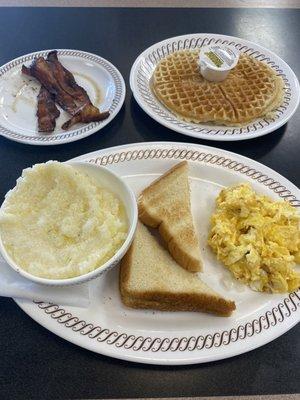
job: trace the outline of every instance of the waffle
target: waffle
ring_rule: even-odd
[[[193,51],[178,51],[164,58],[160,62],[157,66],[153,75],[153,85],[156,86],[163,83],[168,83],[171,81],[179,81],[185,78],[198,77],[200,71],[197,62],[199,54],[198,49]]]
[[[216,124],[242,126],[260,117],[270,117],[272,112],[280,105],[283,99],[283,81],[268,65],[249,56],[242,54],[237,65],[223,82],[209,82],[201,76],[198,64],[198,51],[182,50],[169,55],[158,64],[154,72],[151,82],[152,89],[157,98],[173,113],[185,121],[198,123],[211,122]]]

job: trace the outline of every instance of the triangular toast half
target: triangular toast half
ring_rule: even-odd
[[[123,303],[130,307],[136,308],[155,309],[165,311],[200,311],[209,312],[223,316],[229,316],[235,308],[235,303],[224,298],[210,288],[195,274],[189,272],[181,268],[144,225],[139,222],[133,243],[121,263],[120,272],[120,290]]]
[[[181,266],[189,271],[196,272],[202,270],[202,264],[198,239],[193,222],[190,199],[190,190],[188,178],[188,163],[184,161],[176,165],[145,189],[141,193],[138,200],[139,216],[140,220],[145,224],[151,227],[159,229],[160,234],[166,243],[169,251],[173,257]]]

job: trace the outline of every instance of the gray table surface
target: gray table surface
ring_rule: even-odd
[[[211,142],[185,137],[159,125],[144,113],[135,102],[129,89],[128,80],[130,68],[137,55],[150,45],[165,38],[185,33],[202,32],[213,32],[233,35],[252,40],[269,48],[285,59],[299,76],[300,10],[237,9],[127,9],[7,8],[0,9],[0,64],[4,63],[22,54],[46,48],[70,48],[84,50],[98,54],[109,60],[117,66],[125,78],[127,89],[125,104],[118,116],[103,130],[83,140],[61,146],[39,147],[19,144],[0,137],[0,202],[8,190],[13,186],[22,169],[35,163],[55,159],[62,161],[99,149],[125,143],[160,140],[199,143],[227,149],[255,159],[274,169],[300,187],[300,117],[298,111],[288,124],[270,135],[249,141],[236,143]],[[13,300],[0,298],[0,399],[66,399],[199,396],[254,395],[292,393],[300,393],[299,357],[300,353],[299,338],[300,328],[298,325],[276,340],[252,352],[229,359],[208,364],[177,367],[163,367],[128,363],[89,352],[57,337],[33,321],[17,307]]]

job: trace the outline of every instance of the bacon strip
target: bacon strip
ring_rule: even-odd
[[[65,68],[62,65],[58,60],[56,51],[52,51],[48,55],[46,60],[42,57],[35,59],[29,68],[22,65],[22,72],[28,75],[35,77],[48,91],[53,97],[56,103],[63,109],[73,117],[70,120],[63,124],[62,128],[66,130],[75,124],[80,122],[85,123],[100,121],[107,118],[109,115],[109,111],[101,113],[98,108],[92,104],[86,91],[76,83],[74,76]]]
[[[47,89],[41,86],[38,96],[37,114],[38,120],[38,128],[39,132],[45,132],[49,133],[54,131],[56,124],[56,118],[59,118],[60,112],[56,106],[54,100],[53,95],[51,95]]]
[[[66,130],[77,123],[82,122],[84,123],[95,122],[106,119],[109,115],[108,111],[101,113],[99,113],[99,111],[96,107],[91,104],[88,104],[77,113],[70,119],[67,121],[62,125],[62,129]]]
[[[73,98],[76,104],[77,109],[73,110],[73,114],[72,115],[76,114],[79,110],[81,108],[88,104],[92,104],[89,97],[84,89],[76,83],[75,79],[72,73],[67,70],[58,60],[57,55],[57,51],[53,51],[48,54],[47,59],[48,64],[50,67],[55,79],[62,89],[65,92]]]

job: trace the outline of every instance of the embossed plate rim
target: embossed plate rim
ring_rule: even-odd
[[[14,299],[24,311],[40,324],[63,338],[80,346],[101,354],[130,361],[146,363],[172,365],[189,364],[213,361],[230,357],[246,352],[270,342],[290,329],[300,321],[299,309],[300,305],[299,291],[290,295],[275,299],[270,306],[271,312],[267,306],[263,310],[251,316],[251,323],[245,320],[240,326],[252,323],[253,334],[248,335],[245,327],[244,338],[240,336],[238,324],[233,322],[232,327],[227,335],[223,332],[211,332],[205,335],[205,341],[201,340],[201,330],[196,343],[191,335],[187,344],[185,338],[174,337],[168,332],[158,337],[146,339],[145,346],[141,343],[139,335],[132,338],[133,332],[117,332],[110,330],[108,326],[101,327],[102,333],[97,332],[98,326],[91,326],[88,320],[82,325],[76,319],[76,315],[73,310],[73,315],[67,311],[68,307],[58,307],[41,302],[37,304],[27,301]],[[143,161],[142,153],[151,159],[163,158],[172,159],[191,159],[200,163],[209,163],[219,165],[218,160],[222,161],[222,166],[243,174],[249,172],[253,178],[280,196],[292,202],[296,206],[300,206],[300,190],[285,178],[271,169],[253,160],[225,150],[200,145],[192,144],[165,142],[148,142],[113,147],[84,155],[75,159],[91,161],[104,165],[124,162],[124,175],[126,175],[126,163],[132,159]],[[268,312],[269,318],[262,319]],[[195,345],[194,350],[189,347]],[[198,342],[203,345],[198,347]],[[172,350],[173,344],[176,349]],[[177,339],[181,341],[179,345]]]
[[[250,139],[268,134],[284,125],[290,119],[297,109],[300,99],[300,93],[299,82],[295,74],[286,62],[274,53],[266,48],[255,43],[244,39],[232,36],[209,33],[196,33],[177,36],[163,40],[152,45],[142,52],[136,59],[132,66],[130,73],[130,86],[135,99],[139,105],[148,115],[161,124],[168,128],[188,136],[209,140],[222,141],[233,141]],[[205,124],[195,124],[186,122],[179,119],[164,107],[155,97],[152,93],[149,87],[149,79],[142,73],[141,62],[146,59],[149,63],[150,56],[160,58],[162,53],[166,52],[177,50],[176,46],[180,48],[186,48],[185,41],[189,42],[188,48],[195,48],[193,44],[193,40],[197,41],[201,39],[203,43],[207,40],[227,41],[241,48],[246,48],[245,52],[253,50],[253,53],[261,52],[255,55],[258,58],[264,59],[268,58],[268,62],[273,68],[281,73],[286,81],[286,96],[290,96],[285,106],[285,102],[279,107],[277,117],[273,122],[269,122],[265,119],[260,119],[250,124],[243,128],[231,127],[204,128]],[[291,98],[294,104],[290,109]],[[283,70],[275,63],[282,65]],[[287,77],[286,74],[290,75],[290,81]],[[285,110],[280,107],[285,107],[288,111]],[[173,46],[171,51],[168,49]],[[144,89],[140,88],[144,85]]]

